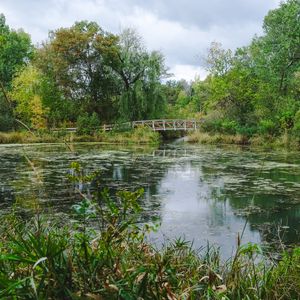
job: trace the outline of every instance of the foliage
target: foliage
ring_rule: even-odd
[[[7,105],[4,99],[0,97],[0,131],[7,131],[11,130],[14,126],[14,119],[12,113],[7,107]]]
[[[84,114],[79,116],[76,123],[77,123],[77,133],[80,134],[88,134],[92,135],[96,130],[98,130],[100,125],[100,121],[97,114],[95,113],[94,113],[90,116],[86,113]]]
[[[8,96],[8,91],[10,90],[13,77],[18,70],[28,62],[32,55],[33,48],[28,34],[21,30],[16,31],[9,28],[6,22],[4,15],[0,13],[0,131],[6,131],[11,130],[14,126],[14,121],[12,107],[13,106]]]
[[[119,111],[122,119],[131,121],[136,120],[159,117],[165,111],[165,100],[162,92],[160,80],[165,75],[166,71],[164,64],[164,59],[161,53],[156,51],[149,53],[145,50],[142,39],[136,32],[131,29],[126,29],[121,33],[118,45],[120,49],[117,59],[114,64],[111,64],[112,68],[119,79],[121,83],[122,94],[119,98]]]
[[[22,30],[17,31],[10,29],[6,22],[4,15],[0,13],[0,81],[4,88],[8,88],[14,75],[18,70],[22,66],[29,60],[32,54],[33,49],[31,43],[29,35]]]
[[[93,22],[81,21],[83,22],[76,22],[71,28],[62,28],[55,31],[51,32],[49,41],[38,50],[36,61],[37,66],[46,74],[53,78],[66,99],[70,99],[76,103],[77,109],[80,108],[89,113],[95,112],[103,119],[107,120],[111,115],[111,99],[117,92],[114,78],[108,67],[106,62],[116,55],[117,49],[116,47],[117,37],[109,33],[104,32],[97,23]]]
[[[24,123],[32,126],[32,128],[37,129],[45,128],[48,109],[43,105],[42,92],[42,75],[37,69],[32,66],[28,66],[19,73],[17,77],[15,77],[12,83],[13,90],[10,94],[10,96],[16,103],[15,113]]]
[[[63,98],[76,105],[72,108],[76,119],[84,113],[92,114],[94,111],[102,122],[111,123],[119,119],[123,120],[132,120],[155,117],[164,112],[164,98],[161,92],[161,85],[160,80],[164,72],[163,57],[159,52],[148,53],[144,47],[139,36],[133,30],[126,30],[118,36],[103,31],[97,23],[83,21],[75,23],[71,28],[62,28],[51,33],[50,40],[39,49],[36,56],[35,63],[42,72],[54,81],[58,89],[63,92]]]

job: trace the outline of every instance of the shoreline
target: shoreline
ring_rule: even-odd
[[[187,136],[186,143],[193,144],[200,144],[223,145],[234,145],[252,147],[266,148],[277,149],[300,150],[300,141],[291,135],[286,134],[279,136],[273,136],[255,135],[251,137],[236,134],[236,135],[225,134],[215,133],[209,133],[197,131]]]

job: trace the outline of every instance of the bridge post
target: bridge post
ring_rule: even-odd
[[[153,119],[152,123],[152,127],[155,132],[155,121]]]
[[[187,129],[187,121],[185,119],[184,124],[184,128],[186,132]]]
[[[176,121],[174,119],[173,124],[174,131],[176,131]]]
[[[167,121],[163,120],[163,130],[166,131],[165,122]]]
[[[192,121],[194,122],[194,129],[197,130],[197,124],[196,120]]]

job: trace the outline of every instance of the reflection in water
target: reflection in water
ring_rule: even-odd
[[[252,231],[245,223],[245,219],[235,216],[228,201],[214,201],[214,194],[221,194],[223,187],[223,183],[221,179],[217,179],[213,183],[213,187],[210,182],[202,180],[203,174],[199,165],[197,169],[192,165],[190,161],[183,162],[171,167],[165,176],[162,180],[159,193],[165,195],[162,202],[161,225],[161,229],[158,235],[158,240],[161,242],[163,234],[168,239],[172,239],[182,235],[188,240],[193,241],[195,247],[198,248],[205,245],[208,241],[212,244],[218,245],[222,248],[222,252],[229,256],[234,251],[236,244],[237,233],[243,231],[243,227],[246,225],[246,229],[243,237],[245,241],[260,242],[258,231]],[[216,190],[214,186],[218,187]]]
[[[39,206],[53,213],[69,213],[71,205],[78,201],[78,197],[66,177],[72,161],[79,161],[88,172],[101,169],[101,178],[104,186],[109,186],[112,190],[145,188],[145,194],[142,204],[145,210],[143,220],[147,221],[152,216],[159,216],[161,220],[161,230],[151,237],[158,243],[165,239],[183,236],[193,241],[196,248],[208,242],[221,246],[223,253],[230,254],[235,246],[237,233],[242,231],[246,223],[243,241],[262,242],[269,241],[278,233],[276,224],[282,224],[287,230],[283,238],[286,243],[298,243],[300,239],[300,161],[298,153],[266,152],[255,152],[245,149],[229,147],[224,148],[208,146],[167,145],[160,149],[143,148],[135,149],[117,149],[113,146],[108,148],[95,144],[80,144],[72,146],[76,154],[71,152],[63,145],[0,146],[0,206],[2,211],[8,210],[14,205],[29,208]],[[34,168],[28,164],[24,155],[24,151],[33,163]]]

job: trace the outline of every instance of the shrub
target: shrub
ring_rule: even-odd
[[[237,132],[238,125],[236,121],[232,120],[231,120],[226,119],[222,121],[221,126],[223,133],[234,134]]]
[[[264,119],[266,120],[262,120],[259,122],[258,129],[259,133],[264,134],[274,135],[277,131],[278,130],[278,126],[275,123],[275,122],[269,119]]]
[[[237,126],[236,132],[241,135],[245,136],[250,137],[257,133],[257,127],[253,126]]]
[[[97,114],[95,112],[91,115],[87,114],[89,113],[85,113],[77,118],[77,132],[80,134],[86,134],[91,135],[98,129],[100,125],[100,121]]]
[[[295,115],[294,120],[293,133],[298,137],[300,137],[300,110],[298,110],[298,111]]]
[[[0,131],[7,131],[11,130],[14,126],[14,119],[8,114],[0,114]]]

